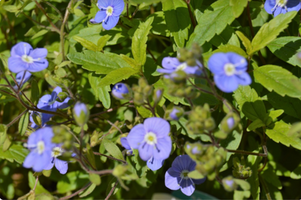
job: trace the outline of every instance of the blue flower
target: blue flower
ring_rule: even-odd
[[[188,173],[191,171],[195,170],[196,164],[188,155],[181,155],[177,157],[176,158],[172,163],[172,167],[168,169],[165,174],[165,186],[170,189],[172,190],[176,190],[181,189],[182,193],[183,193],[188,196],[192,195],[195,189],[195,184],[199,184],[203,183],[206,179],[207,178],[199,179],[193,179],[189,177],[188,178]]]
[[[174,107],[171,112],[170,111],[169,118],[171,118],[173,120],[179,120],[179,119],[183,114],[183,109],[179,107]]]
[[[240,85],[247,85],[251,84],[252,81],[249,74],[246,72],[248,63],[247,62],[245,58],[235,53],[230,52],[228,53],[216,53],[211,56],[208,61],[208,66],[210,70],[214,75],[214,80],[217,87],[224,92],[230,93],[231,92],[235,91],[238,87]]]
[[[131,95],[130,92],[129,88],[126,84],[122,83],[118,83],[114,85],[112,90],[112,94],[115,98],[120,99],[129,99]]]
[[[170,127],[169,123],[165,120],[160,118],[153,117],[145,120],[143,124],[139,124],[132,128],[127,137],[128,142],[131,147],[139,150],[139,154],[142,160],[147,161],[153,157],[157,160],[163,160],[169,157],[171,150],[172,144],[171,139],[169,135]]]
[[[51,141],[53,134],[52,129],[48,127],[37,130],[37,131],[34,132],[29,136],[27,144],[27,148],[30,149],[30,152],[25,159],[23,166],[26,168],[33,168],[33,170],[38,172],[43,170],[51,159],[52,155],[51,156],[52,149],[54,145]]]
[[[41,71],[48,67],[48,61],[45,59],[47,55],[47,49],[43,48],[38,48],[33,50],[32,46],[29,44],[25,42],[20,42],[11,48],[11,56],[8,60],[8,64],[9,70],[15,73],[18,73],[23,71],[36,72]]]
[[[162,65],[163,69],[158,69],[157,71],[161,73],[168,74],[170,74],[177,71],[181,70],[185,72],[186,74],[191,75],[199,75],[201,74],[201,70],[200,67],[196,66],[188,66],[186,62],[181,62],[175,57],[165,57],[162,61]]]
[[[153,158],[155,157],[151,157],[147,162],[147,166],[153,171],[155,171],[159,169],[163,166],[164,160],[165,159],[160,159],[158,160]],[[128,155],[132,155],[133,151],[128,142],[127,138],[125,137],[124,137],[120,139],[122,145],[126,150],[127,148],[127,153]]]
[[[107,30],[109,30],[116,26],[118,22],[120,14],[121,14],[124,8],[124,1],[122,0],[98,0],[97,6],[101,10],[97,12],[94,19],[92,19],[92,23],[93,22],[99,23],[102,22],[103,28]]]
[[[51,112],[56,112],[57,109],[63,109],[69,107],[68,102],[70,99],[70,97],[67,97],[63,102],[59,102],[55,100],[58,98],[58,93],[62,92],[62,89],[60,87],[56,87],[51,94],[52,95],[47,94],[41,97],[37,105],[38,108],[42,110],[53,111]],[[51,114],[46,113],[42,113],[42,126],[44,126],[46,122],[48,122],[53,115]],[[31,127],[36,128],[37,126],[34,122],[34,121],[31,114],[30,119],[30,120],[32,123]]]
[[[300,0],[266,0],[264,7],[267,13],[272,14],[275,16],[280,15],[278,14],[283,14],[292,11],[299,11],[301,7],[301,3]]]
[[[234,127],[235,123],[235,121],[233,117],[229,117],[227,120],[227,124],[229,129],[232,129]]]
[[[57,144],[56,144],[54,148],[52,149],[51,156],[52,156],[50,160],[48,162],[44,170],[49,170],[53,168],[54,165],[58,171],[62,174],[66,174],[66,173],[68,169],[68,162],[66,161],[61,160],[56,157],[63,155],[62,154],[63,152],[61,148],[61,145]]]

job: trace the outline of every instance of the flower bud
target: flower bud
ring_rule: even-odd
[[[37,112],[32,112],[31,116],[35,124],[40,127],[42,126],[42,117],[41,113]]]
[[[169,114],[169,118],[173,120],[179,120],[179,118],[183,115],[184,111],[181,107],[174,107],[170,113]]]
[[[123,83],[119,83],[115,84],[112,90],[112,95],[117,99],[130,99],[131,97],[131,91],[128,85]]]
[[[89,111],[87,107],[84,103],[77,102],[74,107],[73,111],[73,115],[76,122],[79,126],[84,126],[88,120],[89,118]]]
[[[153,99],[155,104],[157,104],[161,99],[163,95],[163,90],[161,89],[156,89],[154,92]]]
[[[230,192],[234,191],[237,187],[237,185],[233,179],[233,177],[231,176],[229,176],[225,178],[222,180],[223,187],[224,187],[226,191]]]

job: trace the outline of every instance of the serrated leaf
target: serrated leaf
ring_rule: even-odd
[[[301,51],[300,45],[301,47],[301,41],[300,37],[294,37],[288,36],[290,37],[281,37],[274,40],[270,43],[269,42],[268,47],[272,53],[282,60],[292,65],[296,66],[301,67],[301,63],[298,59],[297,54],[297,52]]]
[[[274,91],[282,96],[287,95],[291,97],[300,98],[301,96],[301,81],[289,71],[281,67],[273,65],[265,65],[263,66],[255,69],[254,72],[254,76],[255,80],[261,84],[270,91]]]
[[[111,84],[114,84],[128,78],[133,75],[138,73],[139,72],[131,67],[123,67],[125,68],[120,68],[110,72],[103,78],[100,81],[98,85],[98,87],[103,87],[107,86]]]
[[[92,50],[85,50],[84,53],[74,52],[68,54],[67,56],[69,60],[76,64],[83,65],[83,68],[87,70],[95,72],[98,74],[107,74],[117,69],[128,67],[132,67],[118,55],[113,53],[110,53],[105,51],[104,53],[91,51]]]
[[[107,139],[104,139],[102,142],[106,150],[115,158],[122,160],[124,160],[124,158],[120,150],[116,145],[116,144],[111,141]]]
[[[235,90],[233,95],[238,104],[241,110],[245,102],[256,102],[254,101],[261,99],[258,96],[257,92],[249,86],[239,86],[237,90]]]
[[[279,143],[279,142],[288,147],[291,146],[297,149],[301,150],[301,139],[295,136],[293,137],[292,135],[288,135],[288,133],[291,127],[292,126],[282,121],[277,121],[279,122],[276,122],[274,127],[272,128],[274,129],[268,129],[267,128],[266,133],[269,137],[270,138],[276,142]]]
[[[267,23],[264,24],[259,30],[255,36],[252,41],[252,51],[249,53],[252,54],[258,51],[266,46],[276,38],[284,29],[288,27],[288,25],[295,16],[296,16],[297,12],[296,11],[292,11],[284,14],[280,14]]]
[[[132,39],[132,50],[133,56],[135,60],[140,66],[144,65],[144,64],[146,60],[146,50],[147,46],[146,43],[148,39],[148,35],[151,28],[152,28],[151,24],[153,23],[154,17],[150,17],[143,23],[142,23],[139,25],[137,30],[136,30]]]
[[[4,152],[2,149],[2,147],[4,146],[0,145],[0,158],[5,159],[11,162],[15,161],[20,164],[22,164],[23,163],[26,156],[28,155],[29,151],[22,146],[21,145],[13,144],[12,144],[9,149]]]
[[[188,38],[188,30],[190,26],[191,22],[187,5],[183,0],[166,0],[162,2],[162,6],[164,13],[166,23],[167,27],[171,33],[174,38],[175,42],[178,47],[184,47],[185,43],[185,40],[189,39]]]
[[[191,46],[194,43],[198,43],[199,45],[203,45],[206,41],[210,41],[213,37],[215,34],[219,34],[226,28],[228,24],[230,24],[234,21],[235,17],[232,10],[233,7],[230,4],[230,0],[220,0],[215,2],[209,7],[214,9],[212,10],[214,11],[208,10],[207,10],[201,15],[197,18],[198,24],[193,33],[190,37],[187,46]],[[237,6],[240,6],[240,2],[239,5]]]
[[[96,45],[92,42],[81,37],[77,36],[73,36],[72,38],[76,41],[78,42],[84,47],[89,50],[96,51],[98,51],[98,49],[97,45]]]
[[[265,116],[267,115],[265,106],[262,100],[257,100],[253,102],[245,102],[242,107],[242,111],[245,115],[247,117],[251,120],[254,121],[257,119],[260,119],[263,123],[265,120]]]

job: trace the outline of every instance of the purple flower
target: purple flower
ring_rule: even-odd
[[[299,11],[301,7],[301,3],[300,0],[266,0],[264,6],[265,9],[267,13],[272,14],[275,16],[279,15],[280,14],[284,14],[291,11]]]
[[[20,89],[24,84],[26,82],[30,79],[31,75],[32,74],[27,71],[20,71],[22,72],[17,73],[16,78],[17,84],[19,85]],[[14,88],[16,90],[18,89],[17,85],[15,85]]]
[[[188,66],[186,62],[182,62],[182,63],[175,57],[165,57],[162,61],[162,65],[163,69],[158,69],[157,71],[161,73],[167,74],[171,74],[174,72],[181,70],[185,72],[186,74],[191,75],[199,75],[201,74],[201,70],[200,67],[196,66]]]
[[[151,157],[147,162],[147,166],[153,171],[155,171],[161,168],[164,162],[164,159],[160,159],[158,160],[153,158],[155,157]],[[122,145],[126,150],[127,148],[127,153],[128,155],[132,155],[133,152],[131,147],[130,146],[126,137],[124,137],[120,139]]]
[[[129,87],[126,84],[122,83],[118,83],[114,85],[112,90],[112,94],[115,98],[120,99],[128,99],[128,98],[130,95]]]
[[[195,184],[199,184],[203,183],[206,179],[207,178],[199,179],[193,179],[189,177],[188,178],[188,173],[191,171],[195,170],[196,164],[188,155],[180,155],[173,161],[172,166],[165,174],[165,186],[170,189],[172,190],[176,190],[181,189],[182,193],[183,193],[188,196],[192,195],[195,189]]]
[[[45,59],[47,55],[47,49],[43,48],[38,48],[34,50],[33,49],[31,45],[25,42],[20,42],[11,48],[11,56],[8,60],[8,64],[9,70],[15,73],[18,73],[23,71],[36,72],[41,71],[48,67],[48,61]]]
[[[183,114],[183,109],[179,107],[174,107],[170,113],[169,116],[172,120],[179,120],[179,119]]]
[[[55,100],[58,98],[58,93],[62,92],[62,89],[60,87],[56,87],[51,94],[47,94],[41,97],[37,105],[38,108],[42,110],[53,111],[51,112],[56,112],[57,109],[63,109],[69,107],[68,102],[70,99],[70,97],[67,97],[63,102],[59,102]],[[42,126],[44,126],[46,122],[48,122],[53,115],[51,114],[46,113],[42,113]],[[32,123],[31,127],[35,128],[38,126],[35,124],[33,119],[31,115],[30,117],[30,120]]]
[[[216,53],[211,56],[208,61],[208,66],[210,70],[214,75],[214,80],[216,84],[217,87],[224,92],[230,93],[231,92],[235,91],[238,87],[240,85],[247,85],[251,84],[252,81],[249,74],[246,72],[248,63],[247,62],[245,58],[235,53],[230,52],[228,53]]]
[[[133,148],[139,150],[139,154],[142,160],[147,161],[153,157],[157,160],[163,160],[169,157],[171,150],[172,146],[171,139],[169,135],[170,127],[169,123],[165,120],[160,118],[153,117],[145,120],[143,124],[139,124],[132,128],[127,138],[129,145]]]
[[[37,131],[34,132],[29,136],[27,144],[27,148],[30,149],[30,152],[25,159],[23,166],[26,168],[33,168],[33,170],[38,172],[43,170],[44,169],[51,158],[51,152],[54,145],[51,141],[53,134],[52,129],[48,127],[37,130]]]
[[[51,156],[52,156],[50,160],[48,162],[44,170],[49,170],[53,168],[54,165],[58,171],[62,174],[66,174],[66,173],[68,169],[68,163],[67,161],[63,161],[57,158],[57,157],[62,155],[63,152],[61,148],[61,145],[57,144],[56,144],[54,148],[52,149]]]
[[[94,22],[98,23],[102,22],[103,28],[107,30],[109,30],[116,26],[118,22],[120,14],[121,14],[124,8],[124,1],[122,0],[98,0],[97,6],[101,10],[97,12],[94,19],[92,19],[92,23]]]
[[[227,120],[227,124],[229,129],[231,130],[234,126],[235,125],[235,121],[233,117],[229,117]]]

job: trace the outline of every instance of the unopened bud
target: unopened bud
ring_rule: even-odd
[[[41,113],[37,112],[32,112],[31,116],[35,124],[40,127],[42,126],[42,117]]]
[[[179,118],[183,115],[184,111],[183,108],[179,107],[174,107],[170,113],[169,114],[169,118],[173,120],[179,120]]]
[[[224,187],[226,191],[230,192],[234,191],[237,187],[237,185],[234,180],[232,176],[229,176],[225,178],[222,180],[223,187]]]
[[[77,102],[74,107],[73,111],[73,115],[76,122],[79,126],[84,126],[88,120],[89,118],[89,111],[87,107],[84,103]]]
[[[131,90],[127,84],[122,83],[119,83],[115,84],[112,90],[112,94],[115,98],[120,99],[131,99],[132,95],[131,94]]]

